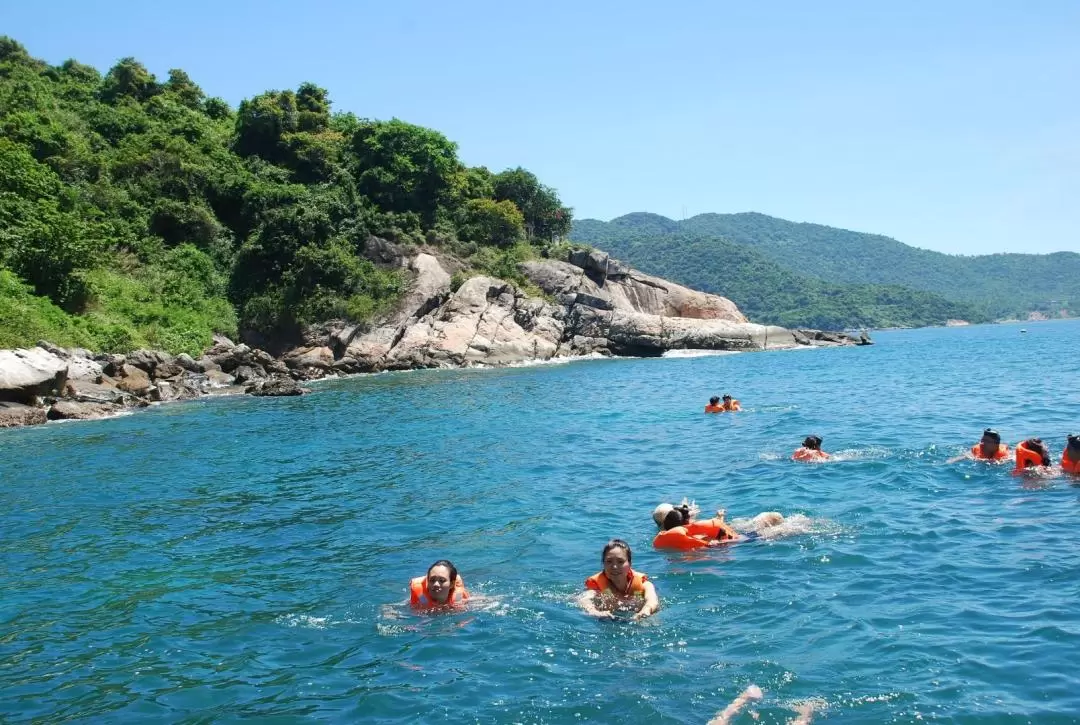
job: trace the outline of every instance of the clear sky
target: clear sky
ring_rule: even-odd
[[[173,3],[0,0],[0,31],[23,43],[33,55],[55,64],[72,57],[105,71],[122,56],[135,56],[163,80],[169,68],[182,68],[209,93],[235,104],[266,89],[294,88],[309,79],[328,89],[335,108],[371,118],[398,118],[437,129],[459,144],[462,161],[496,170],[521,165],[533,171],[582,217],[607,219],[637,210],[679,218],[705,212],[752,211],[892,236],[908,244],[953,253],[1080,251],[1080,0],[992,2],[967,0],[690,2],[559,0],[524,3],[505,1],[261,2],[188,0]]]

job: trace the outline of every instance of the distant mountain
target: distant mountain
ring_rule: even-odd
[[[645,271],[687,284],[722,292],[759,320],[772,322],[796,314],[782,296],[800,291],[830,302],[828,314],[852,315],[844,325],[870,324],[855,321],[890,310],[888,317],[908,317],[911,324],[937,324],[941,315],[972,320],[1025,316],[1032,311],[1058,316],[1064,309],[1076,314],[1080,305],[1080,255],[1068,252],[1047,255],[1001,254],[978,256],[956,256],[910,247],[890,238],[814,224],[796,223],[756,213],[699,215],[680,222],[656,214],[634,213],[606,222],[586,219],[575,222],[570,239],[598,247]],[[761,279],[732,279],[735,267],[743,274],[762,275]],[[759,295],[782,297],[753,303],[738,299],[740,294],[747,300]],[[691,249],[696,258],[691,264],[680,260]],[[787,288],[766,287],[783,281]],[[874,286],[849,288],[853,284]]]

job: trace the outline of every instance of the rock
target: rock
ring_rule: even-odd
[[[160,351],[154,350],[137,350],[126,355],[125,364],[139,369],[153,376],[158,365],[172,362],[172,356]]]
[[[89,402],[79,402],[71,400],[61,400],[53,404],[47,412],[47,419],[52,420],[86,420],[97,419],[114,415],[123,410],[122,406],[107,403]]]
[[[103,375],[104,371],[103,366],[98,362],[92,359],[76,356],[69,356],[68,361],[68,380],[77,380],[96,381]]]
[[[43,340],[38,341],[36,346],[45,350],[62,359],[68,359],[70,355],[67,350],[50,342]]]
[[[96,383],[84,380],[69,381],[65,390],[65,396],[76,402],[85,403],[121,403],[125,397],[124,393],[117,388],[115,384],[107,383]]]
[[[369,236],[363,245],[363,255],[370,260],[383,265],[398,267],[403,266],[404,254],[398,246],[387,240],[374,236]]]
[[[264,366],[264,368],[268,374],[281,375],[286,375],[289,373],[289,369],[284,362],[277,360],[273,360]]]
[[[235,384],[242,385],[260,379],[266,378],[267,374],[261,367],[257,366],[241,365],[234,371]]]
[[[197,362],[186,353],[181,353],[175,358],[173,362],[189,372],[200,373],[205,371],[198,362]]]
[[[234,342],[226,336],[215,333],[212,337],[212,348],[230,349],[236,346]]]
[[[7,428],[41,424],[46,423],[47,415],[45,409],[8,401],[0,401],[0,428]]]
[[[293,369],[312,367],[325,370],[332,368],[334,361],[333,351],[327,346],[310,348],[299,348],[290,352],[285,356],[284,361],[288,368]]]
[[[126,360],[124,355],[116,354],[101,354],[94,359],[102,364],[103,374],[112,377],[118,376],[120,371]]]
[[[205,373],[206,383],[206,387],[213,388],[229,387],[235,384],[235,378],[231,375],[225,373],[219,369],[214,370],[209,370]]]
[[[143,369],[130,364],[125,363],[121,368],[119,372],[120,376],[117,382],[117,387],[126,392],[140,396],[147,394],[151,390],[152,384],[149,376]]]
[[[30,349],[0,350],[0,400],[28,404],[32,404],[37,396],[56,395],[61,393],[67,378],[68,365],[67,361],[40,347]]]
[[[151,398],[158,402],[169,402],[196,398],[202,396],[202,391],[194,385],[184,380],[179,381],[160,381],[151,392]]]
[[[154,379],[157,380],[175,378],[184,375],[186,369],[174,361],[159,364],[155,367],[154,374]]]
[[[273,379],[256,382],[246,388],[245,393],[255,396],[297,396],[309,392],[307,389],[303,388],[295,381],[288,378],[273,378]]]
[[[205,355],[195,362],[201,372],[221,371],[221,366]]]
[[[270,354],[263,350],[259,349],[254,349],[251,356],[256,364],[265,368],[266,366],[276,362]]]

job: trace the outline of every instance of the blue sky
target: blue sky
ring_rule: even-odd
[[[462,161],[496,170],[521,165],[533,171],[582,217],[607,218],[644,210],[676,218],[707,212],[752,211],[892,236],[910,245],[955,253],[1080,251],[1080,1],[1048,0],[1032,3],[910,0],[906,2],[543,2],[242,2],[21,2],[3,0],[1,31],[22,42],[33,55],[55,64],[72,57],[105,71],[122,56],[135,56],[163,79],[169,68],[181,67],[208,92],[234,104],[267,89],[292,88],[309,79],[328,89],[335,108],[374,118],[395,117],[437,129],[459,144]]]

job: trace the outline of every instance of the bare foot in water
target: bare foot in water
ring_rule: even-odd
[[[748,702],[760,700],[763,698],[763,692],[758,686],[751,684],[734,700],[727,707],[711,720],[706,725],[728,725],[732,717],[738,714]]]

